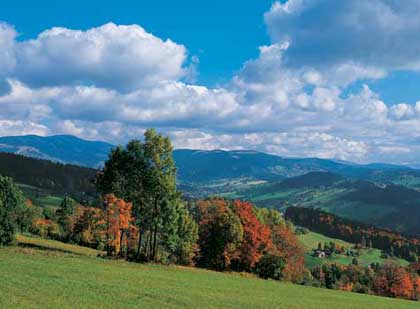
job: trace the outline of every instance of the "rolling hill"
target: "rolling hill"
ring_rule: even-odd
[[[34,203],[40,206],[56,206],[60,203],[63,196],[70,196],[85,204],[88,203],[96,198],[96,190],[93,181],[96,175],[97,171],[93,169],[72,165],[53,162],[46,160],[37,159],[9,153],[0,153],[0,174],[6,176],[12,177],[20,186],[26,197],[31,199]]]
[[[369,181],[350,178],[327,172],[312,172],[304,175],[286,179],[282,181],[262,184],[236,191],[224,194],[227,197],[253,201],[258,206],[276,208],[282,210],[291,205],[322,209],[347,218],[373,224],[400,232],[419,235],[420,229],[418,222],[420,215],[420,191],[391,183],[387,184],[379,184]]]

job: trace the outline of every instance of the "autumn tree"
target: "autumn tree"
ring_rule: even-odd
[[[55,222],[49,219],[41,218],[36,218],[32,223],[29,229],[29,231],[33,234],[40,236],[44,238],[48,238],[55,239],[59,238],[60,233],[60,229],[59,225]]]
[[[146,131],[143,142],[136,140],[129,142],[125,148],[119,146],[111,152],[103,170],[99,173],[96,181],[98,190],[104,195],[112,193],[121,198],[133,204],[132,213],[135,218],[135,222],[138,229],[138,243],[136,253],[136,259],[158,261],[165,257],[173,255],[177,247],[176,242],[183,242],[180,238],[179,221],[185,208],[180,198],[181,194],[176,189],[176,170],[172,154],[173,149],[170,139],[159,134],[155,130],[151,129]]]
[[[0,246],[4,245],[8,245],[12,243],[15,238],[15,234],[19,225],[18,222],[18,217],[22,210],[25,206],[25,201],[22,193],[17,186],[16,186],[11,178],[7,177],[0,176]]]
[[[93,207],[78,207],[75,211],[71,219],[73,228],[70,237],[71,241],[86,246],[95,248],[101,250],[105,248],[106,226],[105,215],[102,209]]]
[[[240,220],[229,207],[226,201],[222,199],[211,199],[197,202],[197,208],[199,212],[199,242],[200,252],[198,264],[203,267],[220,270],[224,270],[230,267],[232,260],[238,258],[238,249],[243,239],[243,229]]]
[[[238,252],[237,266],[242,270],[250,271],[262,257],[264,252],[271,248],[272,244],[270,230],[266,225],[260,223],[254,212],[252,203],[235,200],[233,203],[233,209],[236,215],[238,216],[242,226],[243,232],[243,238],[241,244],[239,245]]]
[[[390,292],[392,296],[396,297],[409,299],[413,296],[414,290],[414,286],[410,275],[405,268],[401,267],[393,268],[392,276],[390,279]]]
[[[105,212],[106,234],[107,242],[106,247],[108,255],[112,256],[119,255],[123,256],[127,249],[126,244],[131,221],[131,210],[132,206],[131,203],[126,202],[122,199],[117,199],[113,194],[109,194],[104,197],[105,205]]]
[[[277,210],[260,210],[261,214],[260,215],[264,223],[268,226],[271,231],[271,235],[272,245],[269,254],[281,257],[284,261],[284,266],[282,270],[282,279],[290,281],[299,281],[302,277],[304,273],[304,250],[298,240],[294,232],[294,228],[292,224],[284,220],[283,216]]]

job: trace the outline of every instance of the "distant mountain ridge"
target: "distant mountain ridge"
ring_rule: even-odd
[[[28,135],[24,136],[14,136],[0,137],[0,152],[5,152],[19,154],[26,156],[49,160],[57,162],[78,165],[88,167],[96,168],[102,165],[107,158],[109,152],[114,146],[108,143],[99,141],[89,141],[81,139],[71,135],[60,135],[43,137],[35,135]]]
[[[258,206],[272,207],[283,209],[289,205],[296,205],[324,209],[344,217],[351,218],[400,231],[420,235],[418,220],[420,213],[420,170],[388,164],[371,164],[363,165],[347,162],[314,158],[287,158],[254,151],[233,151],[215,150],[211,151],[180,149],[174,151],[174,157],[178,170],[178,188],[190,197],[203,197],[211,195],[222,195],[232,198],[238,198],[252,201]],[[107,158],[109,151],[115,146],[107,143],[83,140],[73,136],[65,135],[45,137],[30,135],[14,137],[0,137],[0,173],[13,177],[20,183],[37,187],[62,194],[81,192],[80,200],[94,193],[92,181],[96,173],[96,169],[56,164],[43,160],[36,160],[26,157],[33,157],[51,160],[56,162],[99,168]]]
[[[289,158],[253,151],[234,151],[214,150],[210,151],[198,150],[179,149],[174,151],[174,157],[178,170],[178,179],[181,184],[199,186],[230,181],[277,181],[306,174],[310,172],[329,172],[348,177],[364,178],[375,181],[386,182],[402,181],[409,183],[416,182],[420,175],[420,171],[401,166],[378,163],[363,165],[343,161],[314,158]],[[19,154],[30,157],[51,160],[57,162],[95,168],[102,166],[110,151],[115,146],[106,142],[96,141],[87,141],[71,135],[60,135],[44,137],[32,135],[16,136],[0,137],[0,152],[5,152]]]

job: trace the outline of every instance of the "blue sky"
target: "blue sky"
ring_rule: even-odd
[[[418,165],[420,153],[420,1],[358,0],[344,1],[328,0],[236,1],[70,1],[2,1],[0,5],[0,135],[37,134],[41,135],[66,134],[118,143],[140,136],[146,128],[153,127],[170,136],[177,148],[222,149],[251,149],[289,156],[333,158],[361,162],[385,162]]]
[[[207,2],[187,0],[173,1],[166,0],[160,1],[138,1],[134,0],[110,1],[85,1],[79,0],[71,1],[43,0],[37,1],[17,0],[15,1],[5,1],[0,4],[0,19],[16,26],[17,31],[21,34],[21,38],[32,38],[42,31],[55,26],[62,26],[75,29],[87,29],[110,22],[121,24],[139,24],[148,31],[161,38],[170,38],[185,45],[191,54],[197,55],[200,59],[198,82],[211,86],[228,81],[234,73],[238,71],[246,60],[258,56],[258,46],[270,43],[264,23],[263,14],[270,8],[272,1],[263,0],[255,1],[243,1],[238,9],[238,2],[217,0]]]

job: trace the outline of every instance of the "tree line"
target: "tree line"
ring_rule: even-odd
[[[325,264],[316,266],[311,269],[310,274],[306,279],[305,283],[314,286],[366,294],[371,294],[381,296],[414,300],[420,300],[420,274],[415,268],[415,263],[408,267],[403,267],[399,265],[390,263],[381,265],[375,263],[367,267],[360,266],[356,263],[346,266],[325,263]]]

